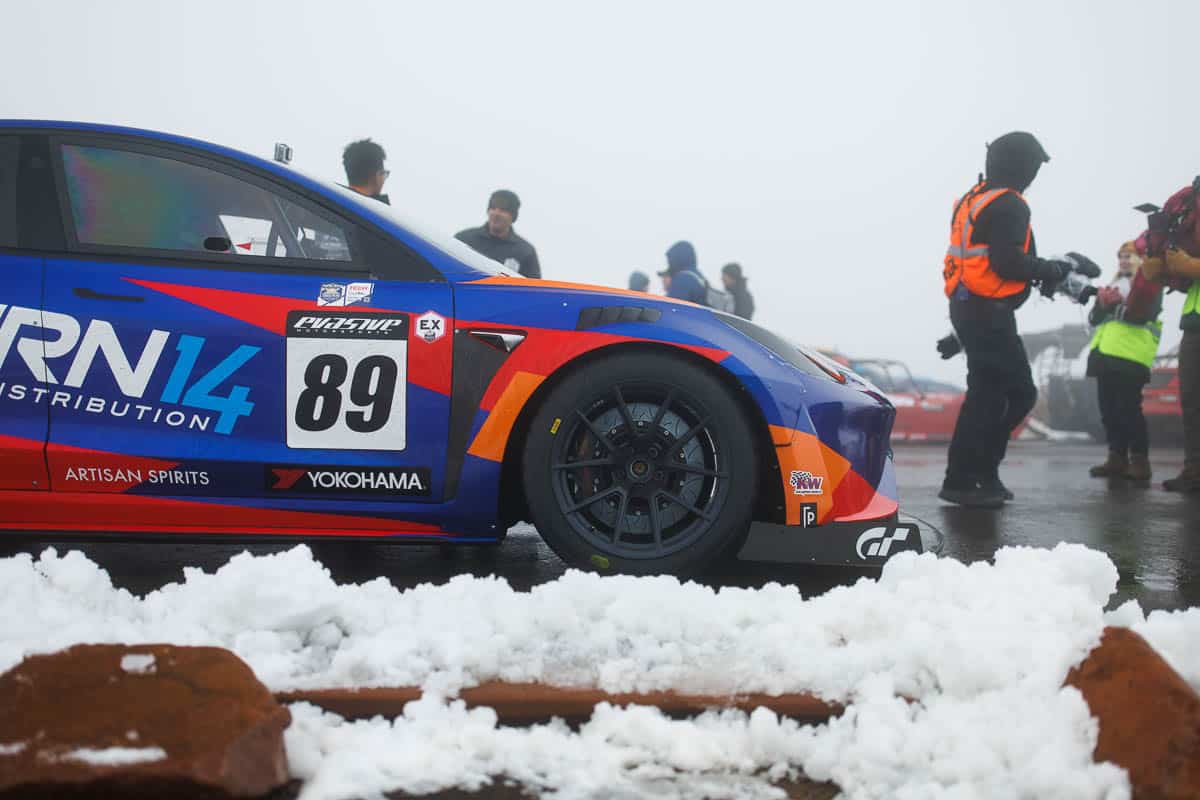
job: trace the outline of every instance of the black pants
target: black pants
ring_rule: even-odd
[[[1179,350],[1179,373],[1184,434],[1185,463],[1194,468],[1200,468],[1200,330],[1184,330]]]
[[[1142,410],[1142,394],[1145,378],[1137,369],[1121,369],[1116,365],[1100,366],[1096,373],[1098,399],[1102,422],[1105,429],[1109,450],[1120,455],[1147,455],[1149,446],[1147,424]],[[1141,366],[1127,362],[1133,367]]]
[[[1010,435],[1033,408],[1037,395],[1024,345],[1018,334],[1014,310],[1000,302],[970,297],[964,300],[952,300],[950,304],[951,321],[966,354],[968,371],[966,397],[960,412],[949,449],[946,483],[967,489],[972,482],[998,476],[998,466],[1005,456]]]

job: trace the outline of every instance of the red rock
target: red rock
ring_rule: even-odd
[[[286,708],[278,704],[245,663],[228,650],[208,647],[78,645],[62,652],[30,657],[0,677],[0,798],[77,798],[81,797],[212,798],[260,796],[287,783],[288,773],[282,735],[291,718]],[[110,756],[124,754],[140,760],[117,766],[89,763],[89,752]],[[148,669],[143,663],[147,654],[155,660]]]
[[[501,724],[524,725],[547,721],[555,717],[573,721],[588,720],[597,703],[606,702],[616,706],[635,705],[656,706],[669,716],[680,717],[695,716],[710,708],[730,708],[750,712],[762,705],[780,715],[812,723],[820,723],[842,714],[842,705],[826,702],[812,695],[799,693],[782,695],[750,694],[728,696],[688,694],[666,691],[642,693],[608,693],[597,689],[573,687],[558,687],[544,684],[489,681],[478,686],[465,688],[458,694],[468,707],[486,707],[494,709]],[[276,699],[284,703],[307,702],[348,719],[364,719],[376,716],[395,717],[402,715],[404,705],[423,696],[420,687],[386,688],[296,690],[277,694]]]
[[[1095,760],[1112,762],[1128,770],[1135,800],[1193,800],[1200,797],[1200,697],[1142,637],[1127,628],[1106,628],[1100,645],[1068,675],[1066,683],[1080,689],[1099,725],[1099,736],[1094,754]]]

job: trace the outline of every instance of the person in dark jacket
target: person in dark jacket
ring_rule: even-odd
[[[1029,296],[1031,283],[1057,284],[1071,271],[1070,263],[1038,258],[1030,222],[1030,209],[1021,193],[1027,189],[1049,157],[1033,134],[1015,131],[1000,137],[987,146],[986,176],[956,204],[951,223],[951,245],[944,270],[951,322],[967,357],[967,391],[949,448],[946,475],[939,497],[950,502],[976,507],[998,507],[1013,496],[1000,480],[999,471],[1011,433],[1033,408],[1037,395],[1026,351],[1018,333],[1015,312]]]
[[[1097,378],[1097,396],[1109,451],[1106,463],[1090,468],[1092,477],[1127,479],[1138,485],[1148,485],[1152,475],[1148,455],[1149,441],[1148,428],[1142,407],[1142,388],[1148,383],[1161,336],[1162,324],[1157,320],[1162,308],[1162,286],[1146,277],[1139,268],[1141,261],[1133,241],[1124,243],[1118,252],[1118,271],[1113,283],[1099,290],[1089,317],[1089,323],[1096,327],[1087,364],[1087,376]]]
[[[664,290],[668,297],[689,301],[702,305],[707,305],[707,283],[698,271],[696,253],[692,244],[687,241],[678,241],[669,248],[666,254],[668,268],[658,273],[663,282]]]
[[[389,197],[381,192],[390,173],[385,167],[386,153],[382,147],[368,138],[350,143],[343,151],[343,164],[347,178],[348,188],[358,193],[386,204],[390,204]]]
[[[734,298],[734,314],[748,320],[752,318],[754,311],[754,300],[747,288],[747,280],[744,276],[741,265],[735,262],[726,264],[722,269],[722,280],[726,291]]]
[[[477,228],[468,228],[456,234],[456,238],[481,254],[496,261],[528,278],[541,278],[540,264],[535,248],[515,232],[513,226],[519,215],[520,201],[517,195],[509,190],[501,189],[492,193],[489,199],[485,224]]]

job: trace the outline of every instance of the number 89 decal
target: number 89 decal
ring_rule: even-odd
[[[286,349],[287,443],[289,448],[311,449],[403,450],[406,445],[405,397],[409,321],[407,314],[335,312],[295,312],[289,312]]]

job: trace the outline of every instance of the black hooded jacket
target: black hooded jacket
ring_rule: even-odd
[[[991,267],[1002,279],[1027,282],[1036,277],[1044,261],[1036,256],[1036,244],[1031,234],[1029,253],[1022,252],[1030,218],[1030,208],[1023,199],[1012,193],[1005,193],[988,205],[975,219],[970,245],[988,244]],[[984,191],[999,188],[1009,188],[1023,193],[1034,180],[1041,165],[1050,159],[1036,138],[1026,133],[1009,133],[995,140],[988,148]],[[1029,297],[1029,287],[1006,301],[1014,308],[1019,307]]]

